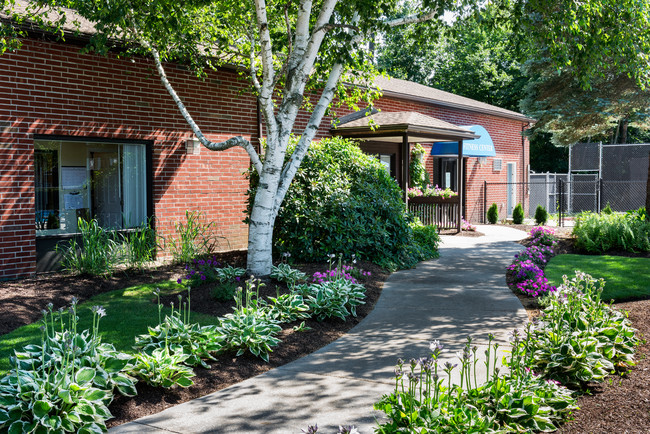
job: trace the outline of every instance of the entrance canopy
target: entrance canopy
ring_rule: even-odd
[[[455,143],[455,155],[458,159],[458,167],[462,168],[461,164],[464,153],[464,144],[481,136],[466,127],[461,127],[439,119],[416,112],[380,112],[363,110],[341,118],[339,125],[331,129],[332,135],[361,140],[370,145],[394,148],[392,155],[396,156],[398,169],[397,176],[404,191],[404,201],[408,204],[408,195],[410,143],[420,143],[451,142]],[[457,232],[461,231],[462,204],[464,203],[464,189],[462,185],[462,170],[458,170],[457,188],[459,203],[457,207],[456,218]],[[393,156],[385,155],[388,162]]]
[[[474,132],[479,137],[472,139],[463,141],[463,156],[472,157],[492,157],[496,156],[495,148],[492,140],[489,134],[485,128],[479,125],[473,125],[460,127]],[[458,141],[451,141],[449,142],[438,142],[433,144],[431,154],[435,156],[458,156]]]
[[[368,116],[360,117],[356,114],[341,118],[341,123],[331,130],[332,134],[362,140],[401,143],[407,134],[409,143],[431,143],[436,141],[451,140],[457,142],[461,140],[466,141],[480,137],[465,127],[460,127],[442,120],[416,112],[377,112]]]

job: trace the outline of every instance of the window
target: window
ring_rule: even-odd
[[[449,188],[453,191],[457,191],[457,158],[440,157],[442,158],[436,158],[437,164],[436,184],[442,189]]]
[[[37,235],[48,235],[77,233],[77,218],[96,218],[101,226],[111,229],[124,229],[138,227],[147,221],[146,152],[144,144],[103,143],[95,142],[54,140],[36,140],[34,158],[35,182],[35,211]]]
[[[395,172],[395,154],[378,154],[377,156],[385,169],[394,179],[396,177]]]

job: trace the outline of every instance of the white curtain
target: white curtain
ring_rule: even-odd
[[[124,193],[123,198],[124,228],[130,228],[142,226],[146,223],[147,215],[146,166],[145,145],[122,145],[123,157],[123,170],[122,172]]]

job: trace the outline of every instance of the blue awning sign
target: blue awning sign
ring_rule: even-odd
[[[496,154],[493,142],[489,134],[485,128],[479,125],[473,125],[461,127],[470,130],[481,137],[476,139],[466,140],[463,141],[463,156],[470,157],[494,157]],[[433,144],[431,154],[435,156],[458,156],[458,142],[438,142]]]

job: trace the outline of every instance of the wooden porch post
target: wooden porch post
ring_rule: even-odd
[[[402,159],[403,163],[402,170],[402,183],[404,191],[404,201],[408,210],[408,194],[409,182],[408,184],[409,177],[410,155],[409,143],[408,139],[408,135],[406,132],[403,136],[402,147],[402,153],[403,157]]]
[[[462,163],[463,159],[463,141],[462,139],[458,141],[458,150],[457,173],[457,185],[459,201],[458,208],[457,232],[460,233],[462,226],[461,220],[462,216],[462,209],[464,190],[464,186],[462,185],[463,175],[462,177],[463,167]]]

